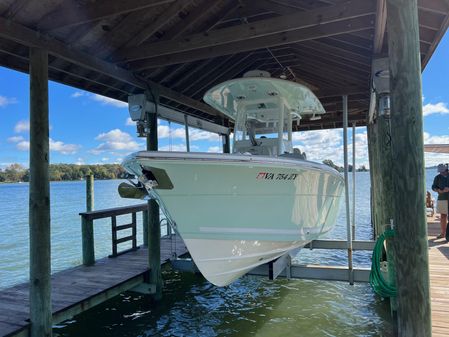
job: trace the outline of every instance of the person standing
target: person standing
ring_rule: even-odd
[[[446,237],[447,217],[448,212],[449,194],[449,174],[447,165],[439,164],[437,169],[439,174],[435,177],[432,186],[432,190],[438,193],[438,198],[437,203],[436,212],[440,214],[440,219],[441,233],[437,237],[437,239]],[[449,238],[445,238],[448,240]]]

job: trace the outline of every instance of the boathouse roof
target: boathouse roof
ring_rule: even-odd
[[[388,54],[385,0],[361,0],[353,1],[331,0],[125,0],[5,0],[0,2],[0,65],[28,73],[29,46],[43,47],[49,51],[49,78],[54,81],[123,101],[127,101],[127,95],[150,88],[159,93],[161,104],[214,123],[227,125],[228,121],[220,113],[204,103],[202,97],[206,90],[217,83],[237,77],[252,69],[268,70],[274,77],[281,77],[304,84],[313,90],[328,113],[320,120],[303,120],[294,130],[306,130],[342,127],[342,95],[349,95],[349,123],[366,126],[370,95],[371,64],[373,57]],[[421,61],[423,70],[449,25],[449,3],[444,0],[418,0]]]

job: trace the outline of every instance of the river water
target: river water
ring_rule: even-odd
[[[163,302],[153,306],[148,296],[127,292],[54,327],[55,336],[271,336],[393,336],[393,329],[387,302],[375,295],[368,284],[358,284],[351,286],[344,282],[313,281],[307,280],[282,280],[270,281],[263,278],[247,276],[224,288],[215,287],[198,275],[176,272],[168,269],[164,271],[164,285]],[[0,184],[0,289],[28,280],[28,184]],[[52,272],[81,264],[81,234],[79,213],[85,209],[85,182],[51,182],[52,232]],[[369,172],[357,172],[356,177],[356,240],[372,240],[372,230],[370,224],[370,191]],[[139,202],[120,198],[117,193],[118,180],[95,181],[95,210],[126,205]],[[347,261],[345,251],[317,250],[311,251],[304,248],[295,258],[296,262],[332,265],[345,265]],[[95,222],[95,240],[96,258],[110,254],[111,238],[110,225],[106,219]],[[342,203],[336,227],[328,234],[327,238],[346,239],[346,221]],[[370,267],[370,254],[366,252],[354,252],[354,267]],[[429,190],[435,172],[427,170],[426,186]],[[140,218],[139,217],[138,242],[142,242]]]

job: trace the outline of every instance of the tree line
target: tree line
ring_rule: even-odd
[[[125,170],[120,165],[116,164],[90,165],[64,164],[49,164],[49,176],[51,181],[58,181],[81,180],[88,174],[93,174],[96,179],[110,179],[125,178]],[[4,169],[0,169],[0,182],[28,182],[30,174],[29,169],[26,168],[19,164],[12,164]]]
[[[342,172],[344,171],[344,167],[336,165],[332,160],[328,159],[327,159],[323,161],[323,164],[325,164],[335,169],[340,172]],[[355,170],[358,172],[365,172],[369,170],[364,166],[366,165],[361,165],[360,167]],[[348,164],[348,171],[351,172],[352,172],[353,169],[352,165]]]

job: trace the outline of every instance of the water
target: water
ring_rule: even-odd
[[[152,305],[149,297],[127,292],[56,326],[54,330],[55,336],[274,336],[393,336],[388,305],[374,294],[368,284],[358,284],[351,286],[344,282],[335,282],[300,280],[279,280],[272,282],[258,277],[244,277],[227,287],[217,288],[199,276],[167,270],[163,275],[165,281],[163,303]],[[0,184],[0,289],[28,280],[28,184]],[[85,186],[83,182],[51,182],[52,232],[52,272],[81,264],[81,234],[79,213],[85,209]],[[370,224],[370,190],[369,173],[361,172],[357,174],[356,240],[372,239],[372,230]],[[123,206],[140,202],[120,198],[116,193],[119,180],[95,181],[95,209]],[[341,265],[347,263],[346,252],[333,250],[311,251],[303,249],[296,258],[296,262]],[[107,219],[94,222],[96,258],[110,254],[111,232]],[[346,239],[346,221],[342,204],[336,228],[326,236],[333,239]],[[366,267],[370,265],[370,254],[366,252],[354,252],[354,267]],[[435,172],[428,170],[426,182],[429,191]],[[140,217],[139,216],[138,241],[142,242]],[[118,221],[126,222],[126,218]]]

